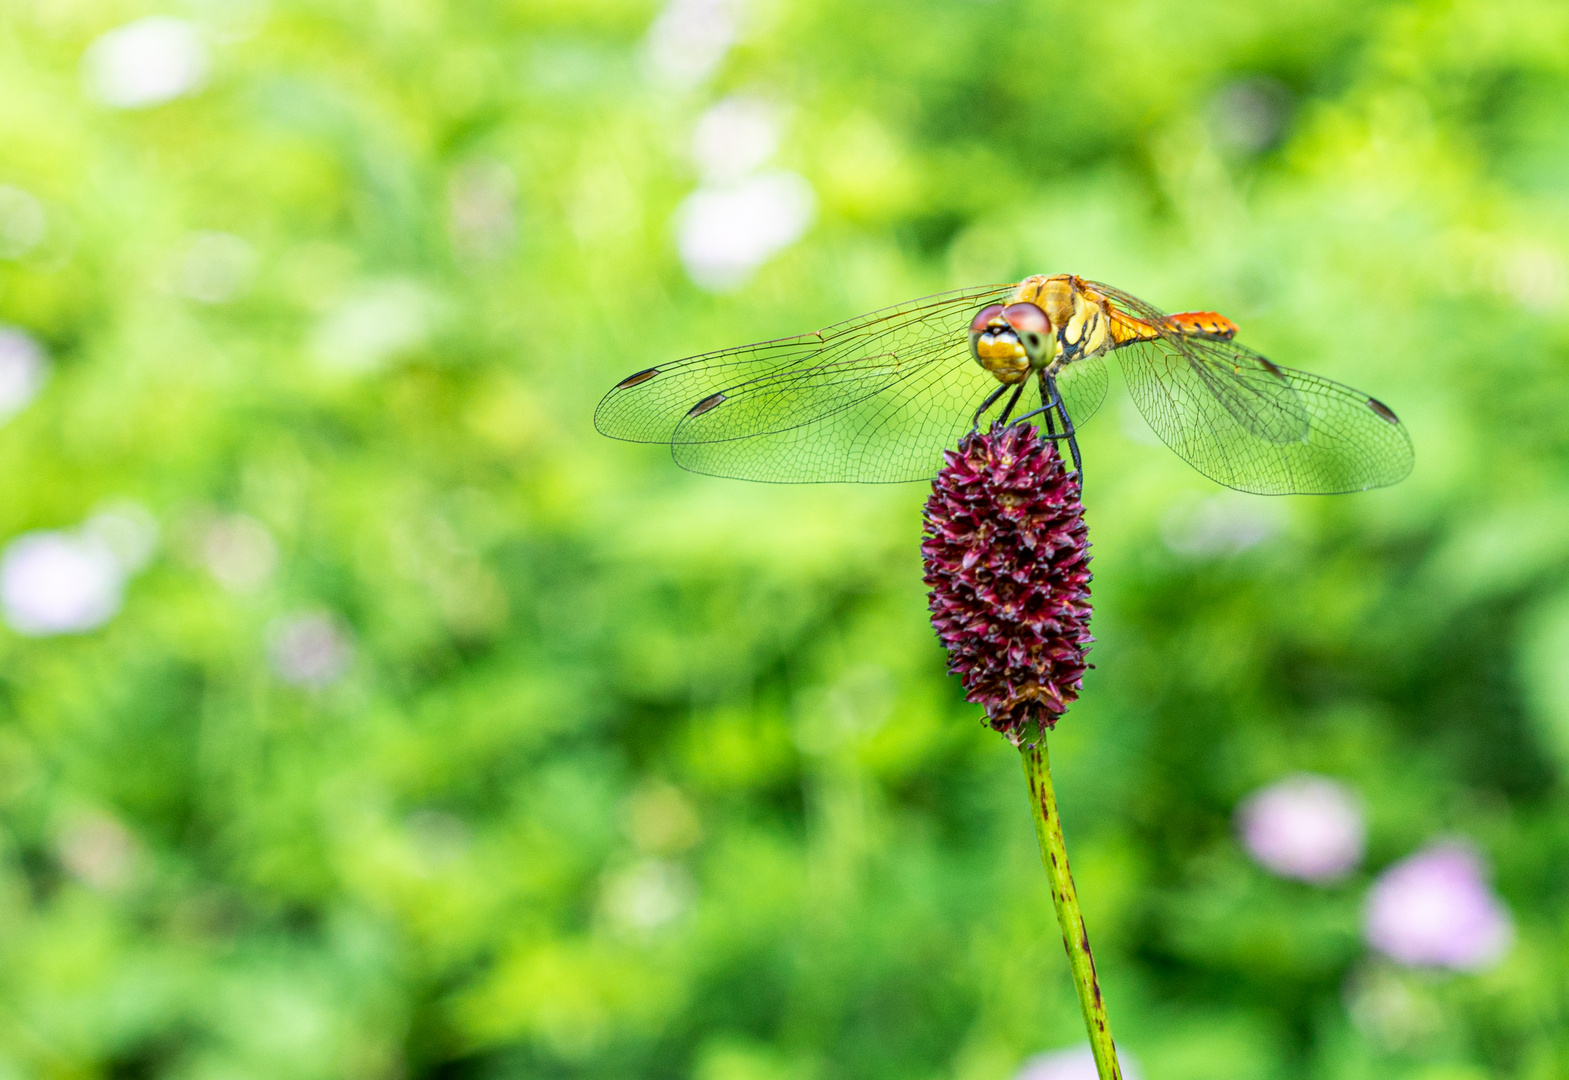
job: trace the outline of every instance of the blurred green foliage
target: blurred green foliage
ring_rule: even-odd
[[[650,77],[643,42],[658,8],[625,0],[196,0],[157,11],[135,0],[10,0],[0,10],[0,183],[34,193],[49,215],[43,242],[0,262],[0,319],[38,337],[54,362],[42,396],[0,431],[0,536],[76,525],[107,500],[137,499],[158,517],[164,545],[105,628],[73,637],[0,636],[0,1077],[691,1077],[695,1080],[1006,1079],[1029,1054],[1083,1038],[1013,752],[966,707],[926,624],[917,546],[922,488],[768,488],[681,474],[659,450],[600,440],[588,417],[611,381],[667,358],[807,329],[942,288],[1069,270],[1109,281],[1167,309],[1218,308],[1272,357],[1365,387],[1399,409],[1417,440],[1418,468],[1402,487],[1360,496],[1271,502],[1221,495],[1144,434],[1119,391],[1084,435],[1097,572],[1096,669],[1053,743],[1069,842],[1116,1032],[1152,1079],[1569,1077],[1569,57],[1569,9],[1558,0],[832,3],[816,0],[739,5],[740,38],[708,79],[683,90]],[[686,148],[702,111],[737,91],[773,100],[788,120],[778,160],[814,185],[817,224],[741,289],[716,297],[689,284],[672,243],[671,214],[697,182]],[[1367,956],[1358,909],[1374,870],[1445,834],[1466,836],[1490,857],[1519,938],[1503,966],[1476,976],[1407,975]],[[1230,820],[1244,794],[1301,768],[1341,777],[1366,799],[1371,839],[1365,868],[1329,889],[1280,882],[1246,861]],[[212,64],[200,92],[146,109],[109,109],[83,92],[81,57],[98,35],[151,12],[193,19]],[[354,642],[348,674],[316,690],[287,684],[268,663],[280,616],[333,611]],[[278,567],[216,581],[203,524],[237,513],[268,531]],[[249,285],[218,303],[180,276],[198,233],[239,236]],[[1237,553],[1184,534],[1214,516],[1267,522],[1268,539]]]

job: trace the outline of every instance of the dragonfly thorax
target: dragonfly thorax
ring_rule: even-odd
[[[1038,275],[1023,280],[1016,289],[1010,309],[1030,305],[1042,311],[1054,341],[1054,347],[1036,365],[1042,367],[1057,367],[1081,358],[1098,355],[1128,335],[1126,328],[1119,335],[1116,316],[1106,298],[1077,276],[1063,274],[1050,276]]]

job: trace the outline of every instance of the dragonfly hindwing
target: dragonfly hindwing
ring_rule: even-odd
[[[1189,362],[1206,387],[1240,426],[1270,443],[1286,444],[1304,441],[1310,433],[1311,417],[1301,397],[1277,367],[1264,358],[1232,345],[1230,357],[1201,354],[1190,357]]]
[[[1108,386],[1108,377],[1106,365],[1102,355],[1090,355],[1065,365],[1056,377],[1057,386],[1074,426],[1081,425],[1095,414],[1105,399]]]

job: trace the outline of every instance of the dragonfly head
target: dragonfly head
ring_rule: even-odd
[[[994,304],[981,309],[972,320],[969,333],[972,354],[977,363],[1006,385],[1021,382],[1034,368],[1047,366],[1056,348],[1049,320],[1040,308],[1030,302],[1007,305]]]

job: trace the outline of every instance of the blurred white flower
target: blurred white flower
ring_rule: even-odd
[[[1166,514],[1161,523],[1161,537],[1168,549],[1177,554],[1195,557],[1204,557],[1240,553],[1277,535],[1284,527],[1287,509],[1279,502],[1233,492],[1222,492],[1205,498],[1195,504],[1176,506]]]
[[[1483,864],[1475,851],[1456,843],[1439,843],[1386,868],[1369,893],[1364,918],[1364,935],[1371,946],[1405,966],[1477,971],[1494,966],[1506,955],[1514,939],[1511,915],[1486,883]]]
[[[134,501],[121,499],[104,504],[83,525],[83,535],[101,543],[112,553],[126,575],[135,573],[146,566],[157,549],[160,531],[155,516],[143,505]]]
[[[346,374],[359,374],[379,368],[404,353],[420,346],[429,338],[435,314],[435,301],[427,289],[412,281],[392,280],[367,285],[334,307],[317,325],[310,348],[321,368]]]
[[[30,251],[43,241],[47,233],[47,215],[41,202],[30,193],[17,187],[0,185],[0,258],[16,258]]]
[[[1544,240],[1540,235],[1524,236],[1517,233],[1483,232],[1457,226],[1448,237],[1458,260],[1470,263],[1472,280],[1504,300],[1534,312],[1547,313],[1561,310],[1569,299],[1569,266],[1562,245]]]
[[[1097,1080],[1098,1074],[1091,1048],[1087,1042],[1077,1046],[1039,1054],[1027,1060],[1015,1075],[1014,1080]],[[1126,1050],[1118,1049],[1117,1058],[1124,1080],[1141,1080],[1142,1072],[1134,1058]]]
[[[89,93],[101,102],[114,108],[133,109],[155,106],[195,91],[205,82],[208,66],[207,49],[196,26],[188,20],[169,16],[147,16],[100,35],[89,47],[83,58],[84,74]]]
[[[1334,881],[1350,873],[1362,860],[1365,842],[1365,825],[1359,800],[1352,791],[1330,778],[1300,773],[1281,780],[1253,794],[1238,807],[1237,823],[1243,846],[1258,863],[1279,876],[1319,883]]]
[[[1523,243],[1500,256],[1495,286],[1499,293],[1529,309],[1540,312],[1552,311],[1562,307],[1569,294],[1569,270],[1562,255],[1556,249]]]
[[[420,809],[409,814],[404,823],[413,846],[424,864],[432,871],[439,871],[460,859],[471,848],[472,836],[469,827],[462,819],[446,811],[430,809]]]
[[[199,232],[188,238],[174,268],[172,284],[174,291],[188,298],[207,304],[221,304],[240,296],[248,289],[256,268],[257,256],[253,247],[241,237],[223,232]]]
[[[326,612],[304,612],[282,618],[273,625],[269,637],[269,658],[275,674],[288,684],[314,689],[321,689],[334,683],[347,673],[353,659],[353,646],[347,633],[338,619]]]
[[[1427,979],[1412,979],[1386,964],[1371,964],[1354,971],[1347,981],[1344,992],[1345,1003],[1354,1024],[1388,1050],[1401,1050],[1442,1029],[1444,1021],[1443,1009],[1431,993],[1431,985]]]
[[[101,890],[112,890],[126,883],[132,871],[136,850],[134,839],[121,823],[107,814],[92,813],[78,816],[67,824],[58,838],[57,847],[60,862],[70,874],[91,887]]]
[[[44,530],[24,534],[12,540],[0,558],[0,609],[11,628],[22,635],[35,636],[85,632],[102,625],[118,612],[122,603],[125,571],[115,553],[100,538],[76,533]]]
[[[782,133],[776,109],[767,103],[753,98],[733,96],[714,104],[699,119],[695,127],[692,142],[692,159],[704,181],[710,184],[731,183],[766,164],[778,149]]]
[[[610,879],[605,890],[605,902],[608,913],[621,926],[636,931],[647,931],[657,929],[675,920],[690,907],[694,891],[690,878],[682,868],[665,860],[645,859]]]
[[[810,225],[815,213],[815,197],[809,182],[792,172],[774,171],[750,178],[733,185],[699,188],[680,205],[675,216],[679,254],[690,278],[701,287],[713,291],[725,291],[740,286],[767,260],[799,239]]]
[[[29,334],[17,328],[0,326],[0,422],[4,422],[25,408],[35,397],[47,379],[48,366],[43,349]]]
[[[653,76],[659,82],[679,88],[688,88],[703,82],[714,73],[739,36],[741,8],[740,0],[670,0],[649,27],[644,46],[644,55]]]
[[[217,518],[208,523],[200,539],[200,558],[207,570],[218,583],[231,592],[244,593],[255,591],[268,580],[276,568],[278,557],[276,545],[267,529],[259,521],[245,514],[233,514]]]

